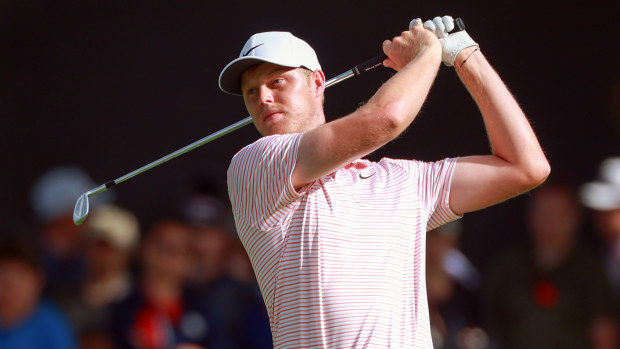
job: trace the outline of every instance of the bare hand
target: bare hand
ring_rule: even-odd
[[[398,71],[414,59],[428,48],[434,46],[441,47],[439,40],[432,32],[424,28],[421,23],[413,26],[409,31],[403,31],[400,36],[396,37],[391,40],[385,40],[383,43],[383,49],[388,58],[384,60],[383,65]]]

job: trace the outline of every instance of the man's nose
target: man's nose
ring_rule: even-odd
[[[261,104],[266,104],[273,103],[274,101],[272,90],[265,86],[261,86],[259,92],[260,93],[259,97]]]

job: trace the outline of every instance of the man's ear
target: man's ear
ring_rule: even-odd
[[[311,78],[314,84],[315,92],[315,96],[318,96],[323,95],[325,88],[325,83],[326,81],[325,76],[322,70],[319,69],[314,71],[313,70]]]

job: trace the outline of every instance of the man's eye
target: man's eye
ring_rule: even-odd
[[[278,84],[284,81],[283,80],[282,78],[276,78],[278,79],[274,79],[273,83],[276,84]]]
[[[248,89],[246,93],[249,95],[255,94],[256,93],[256,89],[254,88],[250,89]]]

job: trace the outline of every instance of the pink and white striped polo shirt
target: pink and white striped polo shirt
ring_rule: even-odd
[[[264,137],[235,154],[228,171],[228,186],[238,232],[252,263],[267,308],[275,348],[432,348],[425,280],[425,232],[459,217],[448,208],[451,177],[456,159],[448,159],[433,163],[405,160],[383,159],[378,162],[359,160],[296,191],[291,184],[291,174],[295,165],[301,133]]]

